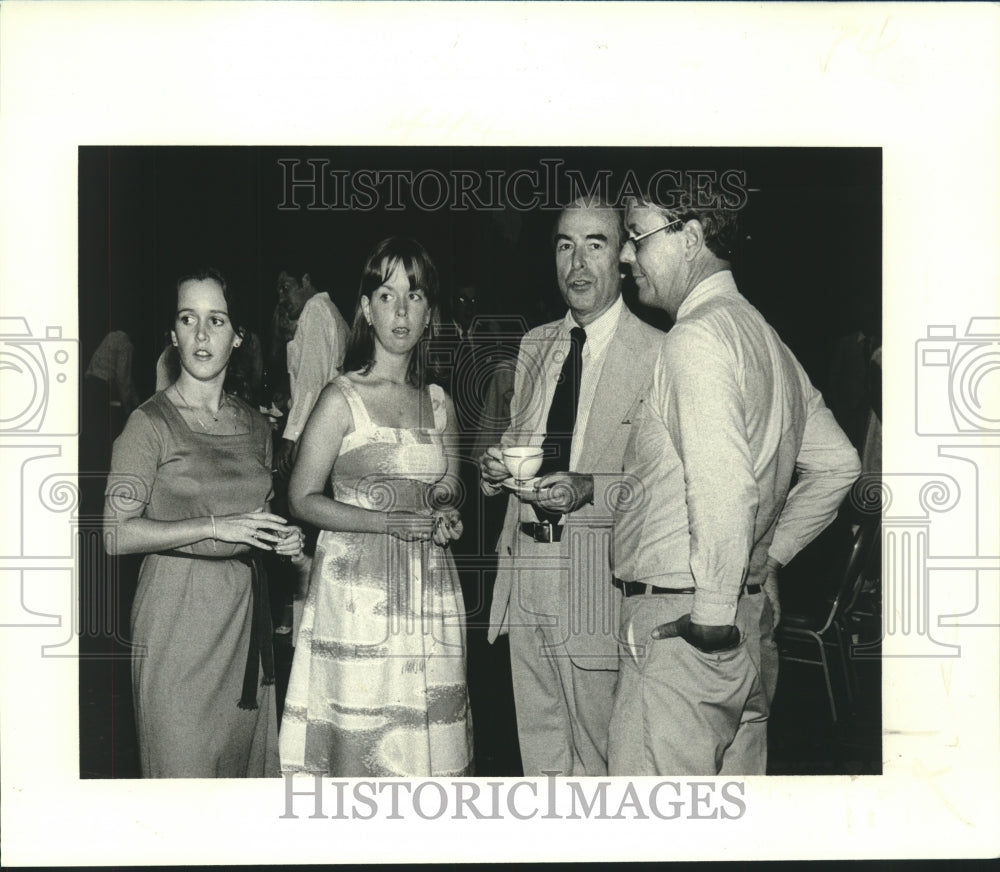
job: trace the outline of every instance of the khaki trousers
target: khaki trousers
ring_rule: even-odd
[[[554,772],[564,776],[607,775],[608,729],[617,677],[617,606],[620,596],[608,583],[602,595],[591,601],[583,592],[584,566],[570,564],[568,545],[537,543],[519,537],[519,564],[533,568],[518,571],[512,586],[509,607],[509,632],[512,678],[519,739],[524,775],[532,777]]]
[[[650,630],[691,612],[693,594],[664,594],[629,597],[622,603],[620,669],[609,732],[609,775],[705,776],[766,774],[768,699],[761,676],[761,624],[770,625],[770,608],[763,593],[740,598],[736,622],[742,637],[736,649],[713,654],[704,654],[679,637],[652,641]]]

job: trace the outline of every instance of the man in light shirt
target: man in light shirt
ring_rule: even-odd
[[[649,394],[634,424],[625,455],[624,472],[641,485],[616,512],[612,564],[616,585],[623,593],[620,636],[624,641],[609,738],[609,770],[612,775],[668,775],[765,774],[766,725],[778,665],[773,645],[765,638],[762,663],[761,629],[773,631],[777,571],[829,524],[859,471],[858,456],[794,356],[760,314],[738,291],[728,263],[737,233],[735,212],[667,209],[639,200],[626,209],[627,238],[621,260],[630,265],[642,303],[664,309],[676,323],[662,341]]]
[[[622,302],[619,257],[623,236],[620,214],[610,207],[578,201],[561,212],[554,239],[556,274],[561,294],[569,309],[565,317],[529,331],[521,342],[514,380],[510,425],[499,445],[488,448],[480,459],[483,492],[496,494],[511,481],[502,459],[503,445],[544,446],[547,456],[538,485],[512,491],[498,545],[498,572],[493,594],[489,640],[509,631],[516,714],[524,774],[601,775],[607,774],[607,732],[618,665],[616,631],[619,594],[610,584],[608,557],[612,511],[608,488],[619,482],[623,453],[632,417],[648,387],[659,331],[641,322]]]
[[[307,273],[302,279],[301,287],[309,295],[299,315],[293,338],[287,343],[287,364],[290,381],[291,400],[279,451],[278,466],[283,472],[287,472],[295,447],[321,391],[338,373],[343,360],[350,328],[327,292],[316,292]],[[296,280],[283,273],[281,278]]]

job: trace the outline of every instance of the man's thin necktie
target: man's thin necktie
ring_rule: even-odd
[[[539,476],[559,471],[568,471],[573,434],[577,415],[582,365],[582,350],[587,338],[583,327],[573,327],[570,333],[571,345],[563,364],[550,407],[546,427],[546,435],[543,445],[544,456]],[[547,520],[553,524],[557,523],[562,514],[535,507],[535,512],[541,522]]]

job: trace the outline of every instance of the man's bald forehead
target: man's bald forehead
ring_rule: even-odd
[[[609,242],[619,248],[624,244],[625,235],[622,211],[617,207],[597,198],[579,197],[563,208],[561,212],[553,236],[558,236],[565,216],[587,212],[602,216],[608,230]]]

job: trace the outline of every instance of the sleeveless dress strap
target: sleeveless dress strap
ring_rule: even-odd
[[[372,423],[363,400],[350,380],[345,376],[339,376],[334,380],[345,396],[352,413],[355,433],[371,428]]]
[[[434,418],[434,428],[436,432],[443,432],[447,424],[447,415],[446,394],[442,386],[435,384],[429,384],[429,390]]]

